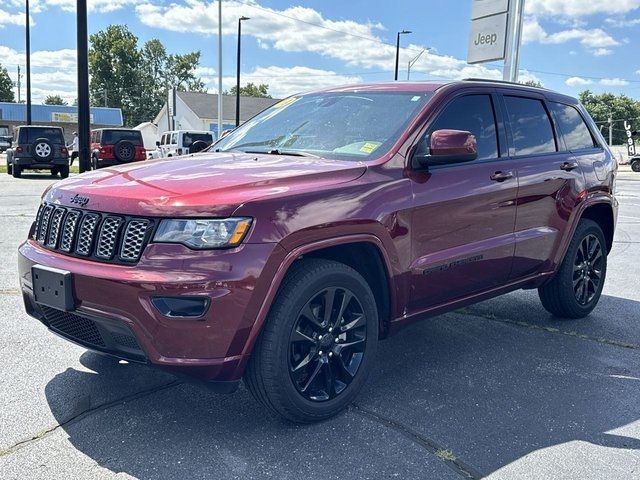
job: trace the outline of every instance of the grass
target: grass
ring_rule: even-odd
[[[456,458],[452,451],[448,449],[444,450],[445,449],[440,449],[435,452],[435,455],[439,458],[446,461],[452,461],[452,462],[456,460]]]
[[[35,173],[48,173],[48,170],[26,170],[25,172],[26,174]],[[71,166],[70,171],[70,173],[79,173],[78,166],[76,163],[75,165]],[[2,163],[4,164],[0,164],[0,173],[6,174],[7,169],[6,168],[6,164]]]

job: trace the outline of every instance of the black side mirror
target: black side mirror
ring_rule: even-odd
[[[158,148],[160,145],[160,141],[156,141],[155,143]]]

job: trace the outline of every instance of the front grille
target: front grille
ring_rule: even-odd
[[[49,327],[55,331],[77,342],[91,346],[100,347],[106,347],[105,342],[98,328],[93,320],[71,313],[47,307],[43,307],[43,313],[47,322]]]
[[[123,264],[133,264],[137,262],[149,240],[155,223],[150,219],[121,216],[56,206],[51,204],[42,204],[38,211],[34,233],[34,239],[43,246],[69,255],[92,259],[104,262]]]

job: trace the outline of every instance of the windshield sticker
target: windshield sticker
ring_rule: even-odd
[[[360,147],[360,151],[367,154],[371,154],[379,145],[378,143],[366,142]]]
[[[421,98],[421,96],[413,96],[411,100],[413,102],[419,101]]]

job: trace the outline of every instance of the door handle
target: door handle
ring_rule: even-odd
[[[579,167],[579,164],[576,162],[564,162],[560,167],[561,170],[566,171],[571,171]]]
[[[513,172],[507,171],[508,172],[499,171],[495,171],[489,178],[493,181],[502,182],[509,179],[513,178]]]

